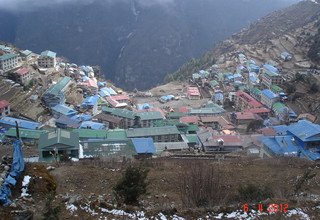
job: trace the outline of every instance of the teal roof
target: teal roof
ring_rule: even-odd
[[[37,130],[21,129],[20,127],[19,132],[20,138],[25,139],[39,139],[41,134],[46,133],[46,131],[42,130]],[[5,134],[5,136],[9,137],[13,137],[16,138],[16,129],[14,128],[10,128]]]
[[[109,140],[105,139],[107,140],[93,140],[85,141],[80,143],[83,147],[83,153],[84,157],[122,157],[131,157],[137,154],[133,145],[132,141],[128,139],[128,140],[124,141],[120,140]]]
[[[187,139],[189,143],[193,143],[198,144],[199,140],[198,142],[198,138],[196,134],[186,134]]]
[[[105,139],[107,136],[107,130],[99,130],[83,129],[76,129],[72,131],[78,133],[80,139]]]
[[[274,111],[278,113],[281,113],[286,106],[282,103],[281,102],[277,102],[273,104],[272,109]]]
[[[271,88],[272,91],[276,93],[280,93],[284,91],[282,88],[277,85],[272,85]]]
[[[250,89],[250,93],[257,96],[260,96],[262,92],[261,91],[261,90],[255,87],[253,87]]]
[[[24,56],[28,56],[33,52],[29,50],[25,50],[20,53],[23,54]]]
[[[172,119],[178,119],[184,116],[185,114],[181,112],[170,112],[169,114],[168,112],[167,118]]]
[[[214,87],[220,84],[215,80],[213,80],[209,82],[209,83],[211,87]]]
[[[9,59],[14,58],[18,56],[17,54],[9,53],[10,54],[5,54],[1,56],[0,57],[0,61],[4,61]]]
[[[75,132],[71,132],[66,130],[58,129],[52,132],[46,133],[41,134],[40,137],[38,147],[41,150],[53,150],[55,146],[59,149],[63,148],[63,149],[67,148],[78,149],[79,145],[79,134]]]
[[[63,77],[59,82],[54,85],[51,86],[45,93],[46,94],[50,94],[57,95],[62,92],[60,91],[63,90],[71,80],[71,78],[69,77]]]
[[[225,112],[225,110],[221,107],[217,105],[213,106],[210,106],[210,108],[205,108],[195,109],[191,109],[190,112],[191,115],[198,114],[217,114]]]
[[[56,58],[56,53],[48,50],[44,51],[41,53],[41,56],[53,58]]]
[[[162,135],[179,134],[181,134],[180,133],[176,126],[166,126],[162,127],[158,127],[140,128],[133,128],[127,129],[127,136],[128,138],[141,137],[149,137]]]
[[[136,115],[140,117],[141,120],[160,120],[164,119],[163,115],[160,112],[156,111],[150,111],[146,112],[137,112]]]
[[[121,140],[127,139],[126,131],[123,129],[116,129],[112,130],[108,130],[107,133],[107,138],[110,139],[123,139]]]

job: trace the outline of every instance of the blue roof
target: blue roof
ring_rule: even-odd
[[[100,130],[104,130],[106,128],[104,124],[103,123],[99,123],[90,121],[85,121],[81,123],[80,130],[81,128],[85,129]]]
[[[222,93],[215,93],[215,101],[221,100],[220,101],[222,100],[223,102],[224,96]]]
[[[71,118],[64,116],[59,117],[56,121],[56,124],[58,128],[60,124],[61,125],[65,125],[69,127],[76,128],[78,128],[80,125],[80,121],[76,119]]]
[[[77,111],[63,104],[59,104],[51,108],[53,111],[57,112],[66,116],[71,116],[77,114]]]
[[[288,132],[289,132],[300,139],[305,142],[310,141],[320,140],[320,125],[312,123],[312,122],[305,120],[301,120],[296,123],[289,126]]]
[[[82,103],[83,108],[84,107],[97,105],[96,104],[98,103],[99,97],[98,95],[94,95],[96,96],[91,96],[86,98]]]
[[[136,151],[138,154],[149,153],[153,154],[156,153],[156,148],[155,146],[152,138],[133,138],[131,139]]]
[[[263,91],[262,89],[262,94],[268,98],[269,99],[273,99],[277,97],[277,95],[270,90],[268,89],[264,89]]]
[[[36,130],[41,124],[37,122],[34,122],[20,119],[9,117],[2,117],[0,120],[0,124],[3,124],[15,127],[16,126],[15,122],[17,121],[18,122],[18,126],[21,128]]]
[[[288,126],[286,125],[276,125],[278,126],[274,126],[272,127],[278,135],[286,135],[288,130]]]
[[[263,137],[261,141],[267,148],[273,152],[278,155],[294,155],[296,156],[300,147],[294,140],[293,136],[289,135],[285,135],[287,136],[266,137]]]
[[[278,74],[276,73],[279,73],[278,69],[275,67],[269,64],[265,64],[264,66],[263,64],[263,68],[270,72]]]
[[[99,89],[105,91],[111,95],[117,95],[117,91],[116,93],[111,87],[105,87],[101,89]]]
[[[80,114],[78,115],[72,116],[71,119],[73,119],[81,121],[90,121],[92,118],[92,116],[87,114]]]
[[[164,101],[169,101],[173,99],[175,97],[172,95],[164,95],[166,96],[161,96],[161,99],[166,100]]]

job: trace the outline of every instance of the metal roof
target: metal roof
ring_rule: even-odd
[[[15,122],[17,122],[20,129],[21,128],[36,130],[39,126],[40,128],[40,123],[36,122],[29,121],[21,119],[14,118],[10,117],[2,117],[0,120],[0,124],[10,125],[10,126],[14,127],[16,126]]]
[[[85,99],[82,103],[82,106],[93,106],[97,104],[99,99],[99,96],[97,95],[93,95],[95,96],[90,96]]]
[[[62,148],[69,148],[78,149],[79,147],[79,134],[75,132],[71,132],[66,130],[58,129],[52,132],[41,134],[38,146],[38,148],[43,150],[45,149],[52,150],[55,148],[53,147]]]
[[[67,106],[62,104],[59,104],[51,108],[54,111],[67,116],[69,115],[73,115],[77,114],[77,111]]]
[[[63,77],[63,78],[59,80],[60,81],[50,87],[45,93],[45,94],[49,94],[58,95],[68,84],[71,80],[71,79],[72,78],[64,76],[66,77]]]
[[[48,132],[44,130],[37,130],[23,129],[19,129],[19,132],[20,138],[27,139],[39,139],[41,134]],[[5,136],[9,137],[13,137],[16,138],[16,128],[10,128],[6,133],[5,131]]]
[[[80,128],[80,129],[84,129],[88,128],[86,129],[98,130],[102,130],[106,129],[106,128],[105,124],[101,123],[94,122],[90,121],[85,121],[81,123]]]
[[[140,117],[141,120],[160,120],[164,119],[163,115],[160,112],[156,111],[149,111],[145,112],[137,112],[136,115]]]
[[[9,59],[18,57],[18,55],[17,54],[9,53],[10,54],[5,54],[1,56],[0,57],[0,61],[4,61]]]
[[[262,90],[262,95],[266,96],[268,99],[273,99],[279,97],[277,95],[270,90],[269,89],[266,89]]]
[[[44,51],[40,54],[40,56],[45,57],[56,58],[56,53],[48,50]]]
[[[107,133],[107,138],[110,139],[127,139],[126,131],[123,129],[115,129],[111,130],[108,130]]]
[[[316,124],[313,123],[307,120],[301,120],[296,123],[289,126],[288,131],[289,132],[300,139],[305,142],[310,141],[320,141],[320,125]]]
[[[137,153],[140,154],[149,153],[147,154],[152,154],[156,153],[156,148],[155,146],[152,138],[133,138],[131,139]]]
[[[162,135],[180,134],[180,133],[176,126],[165,126],[163,127],[158,127],[140,128],[131,128],[126,130],[127,136],[128,138],[143,137],[148,137]]]
[[[191,115],[200,114],[218,114],[223,113],[226,111],[223,108],[218,105],[213,106],[215,107],[208,108],[192,109],[191,108],[190,113]]]
[[[107,137],[107,130],[99,130],[83,129],[76,129],[72,131],[79,134],[79,138],[84,139],[106,139]]]

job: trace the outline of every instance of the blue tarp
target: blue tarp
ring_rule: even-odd
[[[11,195],[11,191],[10,187],[15,185],[16,181],[24,170],[25,166],[23,158],[22,147],[21,149],[22,143],[20,140],[15,140],[13,144],[14,149],[13,156],[13,161],[9,175],[8,175],[0,189],[0,203],[1,203],[5,206],[7,206],[11,204],[11,200],[9,198]]]
[[[99,99],[99,96],[97,95],[93,96],[91,96],[86,98],[82,103],[82,107],[86,108],[87,107],[91,107],[97,104]]]
[[[41,124],[39,123],[25,120],[9,117],[2,117],[0,120],[0,125],[2,125],[7,128],[10,127],[14,127],[16,126],[15,122],[17,122],[20,128],[30,129],[32,130],[36,130]]]
[[[87,114],[78,114],[80,115],[76,115],[72,117],[70,118],[72,119],[82,121],[90,121],[92,118],[92,116]]]
[[[167,95],[165,96],[161,96],[161,99],[167,102],[174,99],[174,96],[172,95]]]

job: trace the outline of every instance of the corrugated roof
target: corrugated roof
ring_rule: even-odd
[[[263,64],[263,68],[268,72],[266,73],[270,73],[274,75],[278,75],[279,71],[277,68],[269,64],[265,64],[264,66]]]
[[[163,115],[158,111],[148,111],[146,112],[136,112],[136,115],[140,117],[141,120],[160,120],[164,119]]]
[[[37,130],[23,129],[19,129],[19,132],[20,138],[25,139],[39,139],[41,134],[44,133],[48,132],[44,130]],[[16,128],[10,128],[5,134],[5,136],[10,137],[12,137],[16,138]]]
[[[48,50],[44,51],[39,55],[45,57],[56,58],[56,53]]]
[[[199,141],[197,135],[195,134],[187,134],[185,135],[189,143],[193,143],[198,144]]]
[[[76,129],[72,131],[78,133],[79,137],[79,138],[84,139],[103,139],[107,138],[107,130],[99,130],[83,129]]]
[[[289,126],[288,131],[303,141],[308,142],[306,141],[311,141],[320,140],[320,125],[312,123],[309,121],[305,120],[301,120],[296,123]]]
[[[277,95],[270,90],[269,89],[266,89],[262,90],[262,95],[266,96],[268,99],[273,99],[279,97]]]
[[[58,129],[52,132],[41,134],[40,137],[38,147],[43,150],[45,149],[49,150],[53,150],[55,146],[56,148],[57,146],[58,150],[61,148],[65,148],[78,149],[79,147],[79,134],[75,132],[71,132],[66,130]]]
[[[102,111],[103,111],[119,117],[133,119],[135,118],[136,114],[135,112],[125,109],[110,108],[104,107],[103,106]]]
[[[190,113],[191,115],[200,114],[218,114],[223,113],[226,111],[223,108],[218,105],[215,105],[215,107],[208,108],[192,109],[191,108]]]
[[[88,128],[86,129],[98,130],[102,130],[106,129],[106,128],[105,124],[101,123],[94,122],[90,121],[85,121],[81,123],[80,128],[80,129],[84,129]]]
[[[77,111],[67,106],[62,104],[59,104],[51,108],[54,111],[67,116],[73,115],[77,114]]]
[[[185,116],[180,118],[180,122],[185,123],[196,123],[194,124],[199,123],[197,122],[201,119],[197,116]]]
[[[57,95],[70,83],[71,79],[70,77],[63,77],[63,78],[59,80],[60,81],[50,87],[45,93],[46,94],[50,94]]]
[[[83,108],[84,107],[97,105],[96,104],[98,103],[99,97],[98,95],[93,95],[95,96],[90,96],[85,99],[82,103]]]
[[[9,125],[14,127],[16,126],[15,122],[17,122],[20,129],[21,128],[30,129],[35,130],[40,127],[40,123],[36,122],[29,121],[21,119],[14,118],[10,117],[2,117],[0,120],[0,124],[4,124]]]
[[[131,128],[126,130],[127,136],[128,138],[143,137],[149,137],[161,135],[180,134],[180,133],[176,126],[165,126],[163,127],[158,127],[140,128]]]
[[[247,103],[248,103],[254,107],[256,108],[263,107],[263,105],[258,101],[248,94],[242,91],[238,91],[236,94],[236,96],[240,98]]]
[[[0,61],[4,61],[10,59],[18,57],[18,55],[17,54],[9,53],[10,54],[5,54],[1,56],[0,57]]]
[[[29,73],[29,69],[27,67],[24,67],[20,68],[14,72],[20,76],[23,76]]]
[[[108,130],[107,133],[107,138],[110,139],[123,139],[121,140],[127,139],[126,131],[123,129],[115,129],[111,130]]]
[[[140,154],[152,154],[156,153],[156,148],[155,146],[152,138],[133,138],[131,139],[137,153]]]

